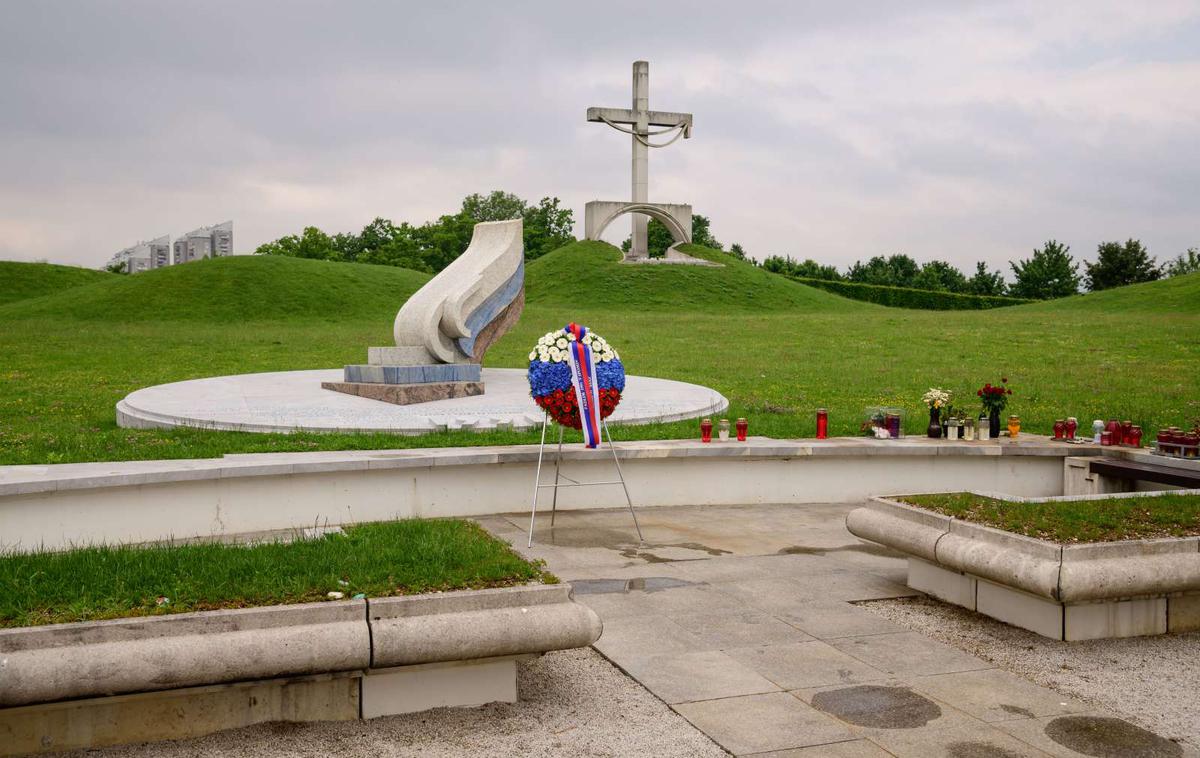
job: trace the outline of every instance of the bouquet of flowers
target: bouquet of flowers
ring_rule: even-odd
[[[938,388],[930,388],[922,397],[923,401],[929,409],[942,408],[949,405],[951,398],[951,392]]]
[[[994,386],[989,383],[977,391],[977,396],[981,398],[984,409],[990,414],[994,413],[998,414],[1003,412],[1007,404],[1008,396],[1012,396],[1012,390],[1006,387],[1007,381],[1007,377],[1002,377],[1001,381],[1001,385]]]
[[[568,361],[568,348],[577,338],[567,329],[547,333],[539,339],[536,346],[529,354],[528,378],[533,399],[559,424],[576,429],[582,428],[578,405],[571,379],[571,373]],[[591,348],[599,393],[601,418],[606,418],[616,409],[625,386],[625,371],[618,354],[602,337],[589,330],[583,335],[582,342]]]

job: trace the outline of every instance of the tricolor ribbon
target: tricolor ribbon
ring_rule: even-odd
[[[586,327],[571,323],[564,328],[564,332],[575,337],[569,343],[567,351],[572,381],[579,411],[585,445],[590,448],[598,447],[601,439],[599,390],[595,370],[595,363],[591,348],[582,340],[587,333]]]

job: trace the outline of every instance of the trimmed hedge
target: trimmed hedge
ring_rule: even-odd
[[[973,295],[910,288],[815,279],[788,276],[794,281],[852,299],[874,303],[890,307],[930,310],[979,310],[1010,306],[1033,302],[1033,300],[1008,297]]]

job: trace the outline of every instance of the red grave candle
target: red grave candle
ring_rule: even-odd
[[[817,410],[816,419],[817,431],[816,435],[817,439],[827,439],[828,433],[828,415],[827,410],[822,408]]]

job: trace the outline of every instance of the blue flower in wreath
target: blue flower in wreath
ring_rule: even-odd
[[[532,398],[558,423],[575,428],[581,427],[568,358],[568,347],[575,338],[567,329],[546,333],[529,354],[528,376]],[[601,418],[609,416],[620,401],[625,385],[625,369],[616,351],[599,335],[586,330],[582,340],[592,351],[600,400]]]

